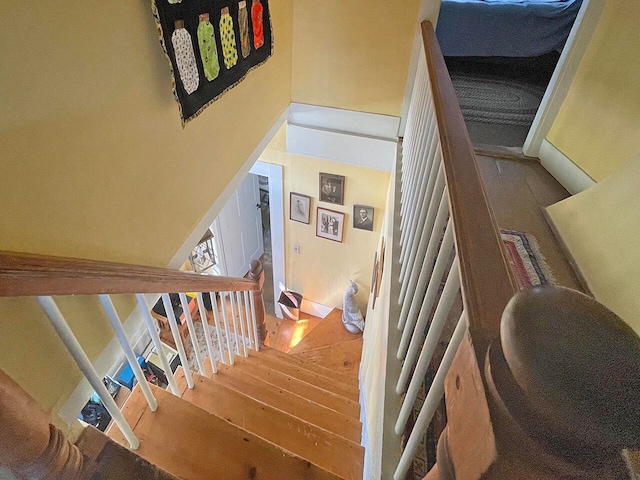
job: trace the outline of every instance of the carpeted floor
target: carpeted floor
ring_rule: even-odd
[[[491,145],[513,147],[522,147],[554,69],[557,59],[555,53],[540,57],[519,59],[495,58],[449,57],[446,61],[461,107],[470,138],[474,145]]]

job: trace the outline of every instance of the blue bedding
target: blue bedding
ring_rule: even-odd
[[[490,56],[523,57],[543,55],[554,50],[561,51],[566,41],[583,0],[442,0],[436,32],[444,56]]]

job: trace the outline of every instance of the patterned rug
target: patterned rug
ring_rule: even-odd
[[[209,357],[205,336],[205,332],[202,322],[196,321],[194,324],[194,328],[201,358]],[[218,340],[217,331],[214,326],[208,325],[209,333],[212,342],[215,362],[220,361],[222,357]],[[191,371],[198,372],[198,367],[191,341],[185,341],[184,345],[188,360],[189,367]],[[227,337],[223,328],[220,335],[222,342],[222,351],[227,351]],[[236,345],[236,335],[230,330],[229,337],[232,350],[235,351]],[[244,340],[245,344],[249,349],[249,340],[243,337],[239,336],[237,337]]]
[[[522,232],[507,230],[501,230],[501,234],[509,262],[516,277],[516,279],[521,289],[539,285],[555,284],[556,280],[552,272],[540,250],[536,239],[532,235]]]
[[[452,73],[451,78],[465,121],[470,121],[494,124],[528,126],[532,123],[545,91],[543,87],[514,80],[503,79],[489,76],[481,77],[469,75],[462,73]]]

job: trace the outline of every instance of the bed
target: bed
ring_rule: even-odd
[[[436,32],[444,56],[505,57],[532,57],[562,50],[583,0],[442,0]]]

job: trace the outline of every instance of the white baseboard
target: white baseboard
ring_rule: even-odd
[[[573,195],[584,190],[597,183],[558,149],[546,140],[543,140],[539,153],[541,164],[555,179]]]
[[[300,311],[312,315],[316,317],[324,319],[333,309],[333,308],[305,299],[302,300]]]

